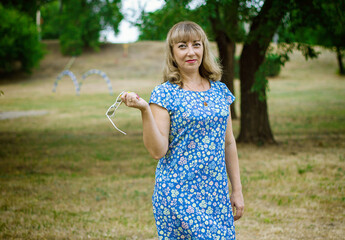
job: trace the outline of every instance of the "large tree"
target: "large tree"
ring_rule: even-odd
[[[277,29],[282,19],[288,11],[288,5],[289,1],[275,0],[266,0],[257,15],[252,20],[251,27],[244,44],[240,60],[241,101],[241,129],[238,138],[238,142],[247,142],[260,144],[267,143],[271,143],[275,142],[269,121],[266,97],[266,89],[265,84],[257,84],[256,81],[260,81],[261,78],[256,78],[255,76],[264,61],[266,52]],[[253,86],[264,86],[260,88],[256,88]]]

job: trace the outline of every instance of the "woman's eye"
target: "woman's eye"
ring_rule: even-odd
[[[199,47],[202,45],[199,43],[195,43],[194,46]]]
[[[186,45],[184,44],[182,44],[177,46],[180,48],[186,48]]]

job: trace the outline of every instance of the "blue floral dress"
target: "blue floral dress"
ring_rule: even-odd
[[[224,83],[211,81],[211,89],[201,92],[184,90],[177,85],[167,82],[157,86],[151,93],[150,104],[154,103],[166,109],[170,116],[169,149],[165,156],[159,160],[156,170],[155,186],[152,198],[153,208],[159,239],[169,240],[182,239],[199,239],[226,240],[235,239],[235,231],[231,205],[229,195],[228,182],[225,163],[225,135],[229,113],[229,107],[235,98]]]

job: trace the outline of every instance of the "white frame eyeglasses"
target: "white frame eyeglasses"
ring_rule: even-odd
[[[120,93],[116,99],[114,104],[109,107],[106,113],[106,115],[109,120],[115,128],[117,130],[123,134],[126,135],[126,133],[118,128],[110,118],[114,116],[116,111],[120,105],[121,105],[122,101],[121,97],[124,92],[124,91]]]

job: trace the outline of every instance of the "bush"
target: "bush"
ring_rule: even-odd
[[[61,4],[57,1],[53,1],[45,4],[41,6],[41,14],[43,21],[42,26],[41,24],[42,33],[41,31],[42,37],[42,39],[59,39],[60,33],[59,4]]]
[[[6,9],[0,4],[0,44],[0,71],[5,72],[11,72],[15,69],[15,65],[19,62],[21,68],[25,71],[30,72],[32,68],[38,66],[39,62],[44,57],[44,52],[43,47],[39,40],[38,32],[35,24],[30,17],[14,9]]]

